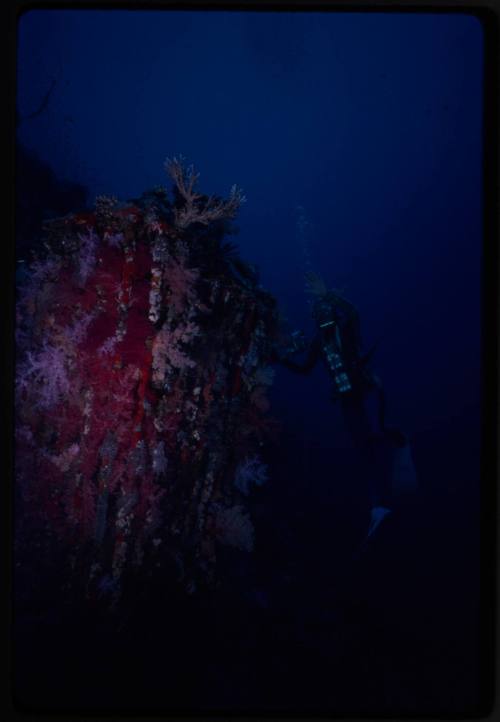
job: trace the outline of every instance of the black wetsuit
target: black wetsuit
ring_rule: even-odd
[[[340,402],[343,417],[353,442],[359,453],[367,480],[372,506],[386,506],[390,503],[392,450],[399,442],[398,431],[385,428],[385,398],[380,382],[368,367],[371,351],[367,354],[362,354],[359,316],[355,308],[347,301],[337,298],[334,313],[322,323],[318,322],[318,331],[311,343],[306,359],[303,363],[297,363],[285,358],[280,362],[291,370],[299,373],[308,374],[320,359],[325,364],[334,384],[332,400]],[[348,379],[348,389],[339,392],[335,377],[337,372],[332,366],[332,348],[339,351],[343,367]]]

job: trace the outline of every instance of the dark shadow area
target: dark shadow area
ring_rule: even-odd
[[[469,445],[476,432],[472,414],[438,433],[419,436],[414,445],[422,485],[417,496],[399,505],[363,553],[358,553],[368,524],[362,479],[354,473],[356,460],[349,449],[334,452],[320,444],[301,450],[299,440],[285,430],[272,460],[273,483],[255,492],[252,508],[259,540],[253,556],[229,551],[222,561],[226,579],[220,590],[191,598],[161,584],[131,609],[113,618],[73,605],[64,609],[40,587],[40,600],[34,609],[18,605],[16,620],[17,697],[27,707],[91,711],[102,710],[186,711],[329,713],[351,715],[473,715],[478,707],[478,605],[474,581],[478,573],[478,548],[471,546],[479,508],[469,489],[476,470],[452,452],[461,436]],[[435,465],[444,444],[451,450],[445,469]],[[305,476],[296,473],[302,463]],[[451,478],[455,492],[448,492]]]
[[[40,236],[43,223],[51,218],[64,216],[78,208],[82,210],[86,208],[88,200],[88,191],[83,185],[58,178],[50,166],[40,159],[34,151],[18,144],[16,148],[16,200],[15,217],[16,239],[16,260],[30,260],[32,252],[37,250],[40,244]]]

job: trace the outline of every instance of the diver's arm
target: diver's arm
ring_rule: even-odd
[[[349,301],[343,297],[331,291],[330,294],[333,298],[336,306],[340,309],[345,313],[347,317],[355,319],[359,321],[359,315],[357,310],[355,306]]]
[[[344,298],[335,294],[334,295],[336,306],[343,312],[344,316],[343,325],[350,329],[350,333],[356,352],[357,357],[362,355],[362,345],[360,319],[359,314],[355,306]]]
[[[316,364],[320,356],[321,348],[320,342],[317,336],[312,342],[307,357],[303,363],[298,363],[286,358],[280,358],[278,361],[288,369],[297,373],[306,374],[312,370]]]

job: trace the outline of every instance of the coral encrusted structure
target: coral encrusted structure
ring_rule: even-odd
[[[260,451],[273,425],[265,392],[272,380],[269,364],[277,317],[275,299],[261,288],[254,268],[239,257],[234,246],[223,240],[244,196],[234,186],[228,201],[195,193],[198,176],[178,158],[165,164],[173,182],[172,197],[162,187],[122,204],[112,197],[98,197],[94,211],[52,220],[45,228],[45,249],[29,266],[18,289],[16,335],[16,533],[20,548],[35,539],[41,563],[55,553],[62,558],[71,584],[83,587],[86,595],[123,595],[124,579],[175,566],[179,582],[189,589],[216,583],[218,545],[230,545],[246,553],[252,549],[254,532],[246,503],[251,479],[260,484],[267,476]]]

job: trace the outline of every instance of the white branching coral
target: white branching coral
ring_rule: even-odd
[[[207,225],[211,222],[225,218],[234,218],[239,208],[246,200],[241,189],[235,185],[231,187],[229,199],[224,201],[211,196],[203,200],[203,196],[194,190],[200,174],[194,171],[194,166],[185,166],[185,159],[180,156],[165,160],[165,169],[172,179],[185,202],[183,207],[175,210],[175,225],[179,228],[183,229],[195,222]]]

